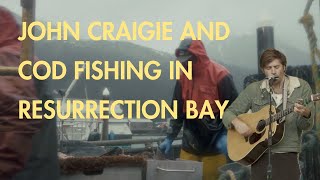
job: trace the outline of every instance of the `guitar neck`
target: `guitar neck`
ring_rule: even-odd
[[[272,122],[274,122],[286,116],[294,111],[294,106],[292,106],[288,108],[273,115],[272,118]]]
[[[272,122],[274,122],[286,116],[294,111],[294,106],[295,105],[291,106],[288,108],[277,113],[273,115],[272,116]],[[311,97],[308,98],[303,101],[303,104],[307,104],[311,102],[312,101]]]

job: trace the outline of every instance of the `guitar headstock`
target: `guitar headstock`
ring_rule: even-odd
[[[320,93],[316,93],[318,94],[312,94],[311,97],[311,101],[316,101],[320,100]]]

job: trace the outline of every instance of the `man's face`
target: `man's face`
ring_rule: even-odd
[[[191,53],[186,50],[176,50],[176,54],[177,60],[182,61],[180,62],[185,63],[189,61],[194,61],[195,58],[194,57]]]
[[[280,60],[278,59],[274,59],[273,61],[266,65],[263,69],[263,71],[266,77],[272,77],[270,76],[279,77],[279,79],[275,81],[275,84],[281,83],[284,78],[285,72],[285,67],[282,65]]]

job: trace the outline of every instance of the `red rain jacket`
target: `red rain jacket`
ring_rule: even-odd
[[[229,74],[229,71],[224,67],[210,60],[207,55],[206,51],[202,42],[198,40],[193,40],[188,50],[190,52],[197,57],[197,61],[192,63],[193,73],[192,81],[188,79],[185,74],[182,74],[181,80],[182,96],[183,103],[184,105],[183,112],[185,112],[185,105],[186,100],[194,100],[197,104],[197,109],[199,113],[202,107],[205,100],[209,100],[214,113],[218,113],[219,111],[214,101],[215,100],[219,100],[218,87],[217,87],[222,78]]]
[[[170,125],[171,129],[168,133],[168,137],[171,139],[175,139],[183,126],[182,149],[192,154],[207,155],[218,154],[216,144],[220,136],[226,133],[226,129],[224,127],[220,118],[220,112],[215,103],[214,100],[219,100],[222,105],[225,100],[229,100],[229,104],[227,106],[231,104],[237,96],[237,92],[231,75],[225,67],[213,61],[211,61],[207,55],[204,45],[200,40],[193,40],[189,42],[185,41],[183,47],[177,48],[186,50],[195,56],[197,60],[192,62],[192,80],[189,80],[183,73],[180,79],[176,84],[174,92],[173,99],[178,101],[178,118],[171,120]],[[210,117],[206,116],[202,119],[192,120],[186,118],[186,100],[194,100],[197,104],[197,111],[200,112],[205,100],[209,100],[210,103],[216,119],[210,119]]]

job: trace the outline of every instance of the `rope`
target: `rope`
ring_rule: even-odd
[[[317,38],[314,31],[313,26],[314,28],[314,22],[313,18],[310,14],[306,14],[300,19],[300,23],[302,23],[306,31],[309,42],[310,50],[312,51],[316,49],[317,49]]]
[[[315,57],[316,55],[320,61],[320,51],[317,47],[317,38],[314,29],[314,21],[313,17],[309,13],[310,8],[312,4],[313,0],[308,0],[307,4],[304,11],[304,15],[302,17],[299,21],[304,27],[307,34],[307,37],[309,41],[310,50],[311,54],[312,58],[311,56],[312,63],[313,65],[316,64]]]
[[[320,80],[318,66],[316,62],[316,58],[317,56],[320,62],[320,51],[317,46],[317,38],[314,29],[314,21],[312,15],[309,14],[309,11],[312,4],[313,0],[308,0],[308,1],[304,10],[304,13],[302,17],[299,21],[303,25],[306,32],[309,43],[310,51],[310,56],[312,64],[312,74],[315,86],[315,90],[318,94],[320,91]],[[320,107],[319,103],[315,105],[316,109],[315,124],[314,128],[320,128],[316,126],[318,122],[319,123],[320,122],[318,117],[319,115]]]
[[[303,17],[298,21],[303,25],[307,34],[308,39],[309,41],[310,51],[313,58],[311,58],[313,65],[315,62],[316,64],[314,55],[315,56],[317,55],[320,60],[320,52],[318,48],[317,47],[317,39],[316,35],[314,31],[314,21],[312,15],[309,14],[309,11],[312,4],[313,0],[308,0],[307,4],[305,8]]]

